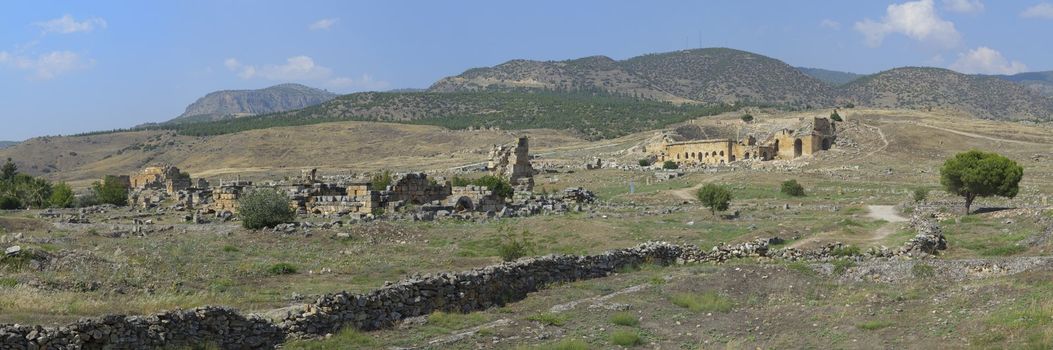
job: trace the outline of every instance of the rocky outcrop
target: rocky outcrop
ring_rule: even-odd
[[[297,84],[282,84],[256,90],[227,90],[212,92],[194,102],[187,107],[184,113],[169,122],[185,122],[214,120],[232,116],[254,115],[294,110],[316,105],[326,102],[336,97],[334,93]]]

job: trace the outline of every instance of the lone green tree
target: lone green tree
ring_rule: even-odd
[[[662,168],[665,169],[678,169],[679,167],[677,163],[671,160],[667,160],[663,163]]]
[[[696,196],[703,205],[710,209],[711,213],[715,215],[719,211],[725,211],[729,208],[732,197],[732,193],[727,188],[713,184],[706,184],[696,192]]]
[[[274,190],[266,189],[257,189],[242,196],[238,202],[238,215],[242,223],[242,226],[248,229],[258,229],[268,227],[272,227],[284,223],[293,221],[295,218],[295,213],[287,196]]]
[[[11,158],[7,158],[6,162],[0,168],[0,180],[6,181],[10,181],[14,179],[14,178],[17,173],[17,166],[13,162]]]
[[[72,206],[74,202],[75,196],[73,191],[69,185],[61,181],[53,186],[49,200],[50,206],[58,208],[67,208]]]
[[[107,175],[102,182],[96,182],[92,185],[92,189],[99,203],[107,204],[111,204],[119,206],[123,206],[127,204],[128,190],[127,186],[119,180],[116,176]]]
[[[784,194],[794,197],[800,197],[805,196],[805,190],[803,186],[798,183],[794,178],[790,180],[784,181],[781,185],[780,191]]]
[[[970,213],[972,203],[978,197],[1000,196],[1010,198],[1015,197],[1019,191],[1019,183],[1023,175],[1023,169],[1016,162],[996,153],[989,153],[973,150],[964,153],[960,153],[945,161],[941,169],[941,183],[946,191],[964,197],[966,214]]]

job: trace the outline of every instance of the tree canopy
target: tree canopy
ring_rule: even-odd
[[[276,226],[277,225],[295,220],[295,212],[290,205],[290,200],[286,195],[270,189],[257,189],[242,196],[238,201],[238,215],[242,222],[242,226],[248,229],[257,229]]]
[[[717,211],[724,211],[728,209],[732,198],[732,194],[731,191],[724,187],[713,184],[706,184],[696,192],[697,197],[702,204],[711,210],[711,212],[715,215]]]
[[[1010,198],[1015,197],[1019,191],[1019,183],[1023,175],[1023,169],[1014,161],[996,153],[989,153],[974,150],[960,153],[945,161],[941,169],[941,184],[947,192],[961,196],[965,198],[966,213],[970,213],[972,202],[978,197],[1000,196]]]

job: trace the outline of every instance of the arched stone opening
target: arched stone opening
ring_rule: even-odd
[[[794,158],[800,157],[803,153],[803,142],[800,138],[794,140]]]

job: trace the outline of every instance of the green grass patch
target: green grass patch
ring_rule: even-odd
[[[798,262],[793,262],[786,264],[786,267],[791,270],[793,270],[805,275],[812,276],[816,276],[817,272],[813,269],[811,267],[808,263],[797,261]]]
[[[861,323],[856,326],[859,330],[872,331],[877,330],[889,327],[893,324],[889,321],[879,320],[874,320]]]
[[[427,325],[431,326],[440,327],[449,330],[456,330],[465,328],[480,324],[486,320],[485,315],[478,313],[460,314],[456,313],[436,312],[429,315],[427,319]]]
[[[221,251],[230,253],[234,252],[238,252],[241,250],[240,249],[234,246],[230,245],[224,245]]]
[[[379,345],[375,339],[367,333],[358,330],[351,327],[346,327],[331,337],[323,339],[297,340],[282,345],[283,349],[321,350],[338,349],[354,349],[375,348]]]
[[[535,346],[523,346],[515,348],[518,350],[586,350],[590,349],[589,345],[585,341],[578,339],[564,339],[559,341]]]
[[[12,277],[2,277],[4,278],[0,278],[0,288],[12,288],[18,285],[19,284],[18,280]]]
[[[718,294],[714,292],[705,292],[700,294],[682,293],[675,294],[669,298],[673,304],[692,311],[701,312],[721,312],[725,313],[731,311],[734,305],[733,301],[729,298]]]
[[[836,248],[831,251],[830,255],[837,257],[848,257],[861,255],[861,251],[860,247],[847,245],[845,246],[841,246]]]
[[[642,339],[637,331],[629,330],[617,330],[611,333],[611,342],[614,344],[626,347],[630,347],[640,345],[644,343]]]
[[[610,322],[616,325],[634,327],[638,325],[639,321],[637,317],[631,313],[627,312],[620,312],[613,314],[610,318]]]
[[[1023,246],[1015,245],[1011,245],[1007,246],[993,247],[983,249],[978,252],[982,256],[1008,256],[1018,254],[1023,252],[1027,250],[1027,248]]]
[[[562,326],[566,323],[567,319],[563,316],[551,313],[540,313],[527,317],[527,320],[534,321],[538,322],[544,325],[555,326]]]

